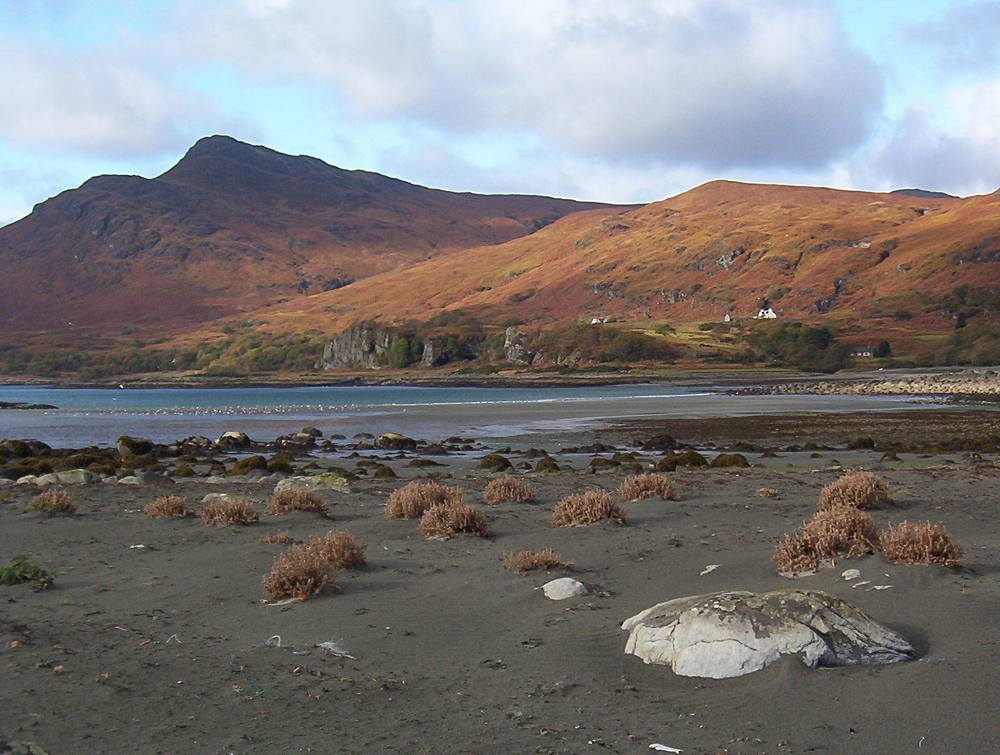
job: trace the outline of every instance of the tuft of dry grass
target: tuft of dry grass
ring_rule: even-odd
[[[891,526],[881,533],[881,546],[885,558],[892,563],[917,564],[939,564],[950,567],[958,566],[963,554],[962,549],[942,526],[928,521],[912,523],[904,521],[895,526]]]
[[[156,519],[177,518],[183,518],[193,516],[194,512],[188,507],[186,499],[179,496],[164,496],[156,499],[144,507],[145,516]]]
[[[449,487],[435,481],[414,481],[395,491],[390,495],[385,511],[386,519],[414,519],[422,517],[426,511],[435,506],[442,505],[453,505],[462,503],[463,491],[457,487]]]
[[[292,511],[303,511],[317,513],[326,519],[330,516],[329,505],[323,498],[314,492],[302,490],[286,490],[273,493],[268,503],[268,513],[273,516],[279,516]]]
[[[574,565],[570,562],[564,562],[556,551],[550,548],[546,548],[536,551],[523,550],[516,552],[503,552],[503,568],[507,570],[516,570],[523,573],[536,570],[542,570],[547,571],[558,568],[570,569]]]
[[[48,490],[34,496],[28,503],[29,510],[43,513],[50,517],[59,515],[72,516],[77,512],[77,505],[65,490]]]
[[[201,509],[200,517],[203,524],[215,526],[247,525],[257,523],[259,519],[259,515],[251,501],[244,498],[229,497],[214,499]]]
[[[315,548],[337,569],[357,569],[366,565],[365,546],[356,540],[352,534],[347,531],[330,531],[325,537],[312,539],[306,543]]]
[[[838,507],[852,507],[858,509],[867,509],[889,502],[889,488],[887,482],[873,473],[865,471],[857,471],[846,474],[834,482],[827,485],[821,490],[819,501],[819,510],[827,510]]]
[[[483,511],[462,502],[452,503],[438,504],[427,509],[420,519],[419,532],[424,537],[449,537],[454,534],[463,533],[486,538],[489,534],[488,521]]]
[[[766,487],[762,487],[758,489],[757,494],[758,497],[773,498],[779,498],[779,491],[773,488]]]
[[[286,531],[282,530],[263,535],[260,539],[260,542],[266,544],[279,544],[286,545],[294,543],[295,539]]]
[[[310,542],[292,546],[275,557],[270,573],[263,578],[263,586],[269,598],[273,601],[289,598],[298,598],[302,600],[321,592],[332,582],[337,570],[321,550]]]
[[[648,473],[628,476],[622,482],[618,490],[618,497],[625,501],[631,501],[655,497],[659,497],[665,500],[676,500],[677,496],[673,482],[664,475]]]
[[[589,490],[580,494],[573,494],[565,497],[558,502],[553,512],[552,519],[553,524],[557,526],[568,526],[587,525],[601,521],[606,520],[618,525],[625,525],[625,514],[608,493],[600,490]]]
[[[489,482],[484,489],[483,494],[484,504],[498,504],[504,502],[511,502],[526,503],[534,501],[535,497],[534,489],[531,483],[525,479],[511,476],[505,476]]]
[[[859,557],[879,550],[880,537],[873,519],[858,509],[848,506],[839,506],[834,508],[817,512],[812,519],[793,533],[784,535],[777,545],[774,555],[774,560],[779,572],[798,572],[815,570],[824,560],[840,557]]]

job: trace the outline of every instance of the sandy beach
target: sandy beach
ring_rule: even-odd
[[[352,481],[349,492],[328,491],[332,519],[301,511],[275,518],[263,512],[274,483],[207,484],[196,478],[165,487],[97,484],[66,487],[80,507],[77,516],[45,518],[24,512],[34,485],[0,489],[0,554],[25,554],[57,575],[50,589],[34,593],[27,585],[1,587],[0,652],[4,669],[0,729],[8,745],[31,743],[49,752],[255,752],[292,751],[397,752],[644,752],[655,742],[690,752],[984,752],[996,748],[1000,735],[991,696],[1000,526],[995,515],[998,468],[991,453],[900,453],[900,461],[882,461],[882,450],[847,449],[843,442],[866,415],[847,415],[832,423],[829,417],[686,421],[533,437],[564,467],[560,474],[525,474],[537,490],[537,503],[485,506],[492,536],[422,540],[415,521],[384,519],[388,493],[424,471],[407,465],[418,453],[387,461],[400,479]],[[644,608],[671,598],[731,589],[766,590],[792,586],[824,590],[846,599],[907,638],[919,652],[917,660],[891,666],[810,670],[791,657],[746,677],[721,680],[686,678],[626,655],[620,622]],[[880,526],[906,519],[941,521],[966,551],[962,567],[891,565],[878,555],[847,560],[796,581],[779,576],[770,558],[777,538],[812,516],[820,488],[851,466],[873,469],[891,483],[892,504],[871,512]],[[560,528],[550,522],[553,505],[565,494],[591,488],[614,491],[626,471],[586,472],[592,454],[558,451],[598,440],[635,452],[628,438],[670,431],[707,453],[755,439],[746,469],[680,469],[672,474],[680,500],[625,503],[627,524]],[[283,606],[265,605],[261,580],[284,545],[261,543],[262,536],[284,529],[296,540],[346,528],[367,546],[367,568],[338,573],[335,591]],[[197,504],[206,493],[237,493],[255,500],[262,522],[246,527],[210,528],[195,520],[152,520],[141,508],[167,491]],[[553,547],[574,569],[522,576],[500,568],[504,551]],[[477,506],[490,475],[476,468],[475,458],[443,457],[431,471],[449,476]],[[907,428],[917,440],[929,415],[916,411],[868,428],[879,447]],[[567,573],[588,585],[588,596],[552,602],[537,588]],[[938,420],[974,445],[987,416],[941,412]],[[848,567],[858,568],[868,584],[856,588],[839,576]],[[821,450],[782,450],[794,435]],[[335,641],[352,657],[337,657],[316,646]],[[660,454],[640,453],[640,465],[654,464]],[[507,456],[520,463],[516,442]]]

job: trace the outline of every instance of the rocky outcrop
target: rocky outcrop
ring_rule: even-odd
[[[318,366],[322,369],[355,368],[366,368],[370,369],[381,366],[383,354],[388,350],[392,335],[390,329],[374,327],[363,326],[348,329],[327,343]]]
[[[1000,396],[1000,374],[990,370],[980,371],[964,371],[959,373],[938,375],[918,375],[893,379],[839,380],[809,382],[797,382],[751,386],[731,391],[735,395],[779,395],[802,394],[826,395],[894,395],[937,396],[955,395],[982,396]]]
[[[762,594],[734,591],[681,598],[658,604],[625,621],[621,628],[629,632],[625,651],[651,664],[668,665],[677,675],[708,678],[731,678],[760,670],[786,655],[798,656],[807,667],[886,664],[912,659],[916,652],[904,638],[876,622],[847,602],[821,591],[779,590]]]

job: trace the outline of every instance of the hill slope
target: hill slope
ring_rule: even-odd
[[[903,313],[935,319],[950,317],[945,304],[962,285],[978,303],[1000,308],[1000,193],[964,199],[856,192],[816,188],[743,184],[721,181],[621,214],[582,213],[569,216],[532,235],[489,248],[479,247],[374,277],[340,290],[311,296],[258,315],[264,328],[281,331],[320,327],[336,331],[360,320],[376,319],[389,323],[409,318],[426,319],[443,310],[464,309],[488,322],[518,321],[543,323],[610,316],[627,321],[721,320],[728,311],[739,318],[753,315],[766,300],[782,317],[866,323],[866,319]]]
[[[533,196],[491,196],[433,190],[369,172],[343,170],[307,156],[295,157],[216,135],[198,141],[176,166],[157,178],[101,175],[38,205],[28,217],[0,229],[0,325],[8,334],[89,328],[108,334],[127,328],[169,332],[300,295],[326,289],[461,248],[498,243],[528,234],[571,212],[607,205]]]

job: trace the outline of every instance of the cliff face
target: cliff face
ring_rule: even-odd
[[[389,347],[392,335],[388,328],[357,327],[348,329],[334,338],[326,344],[319,365],[320,369],[361,368],[373,369],[384,365],[386,353]]]

